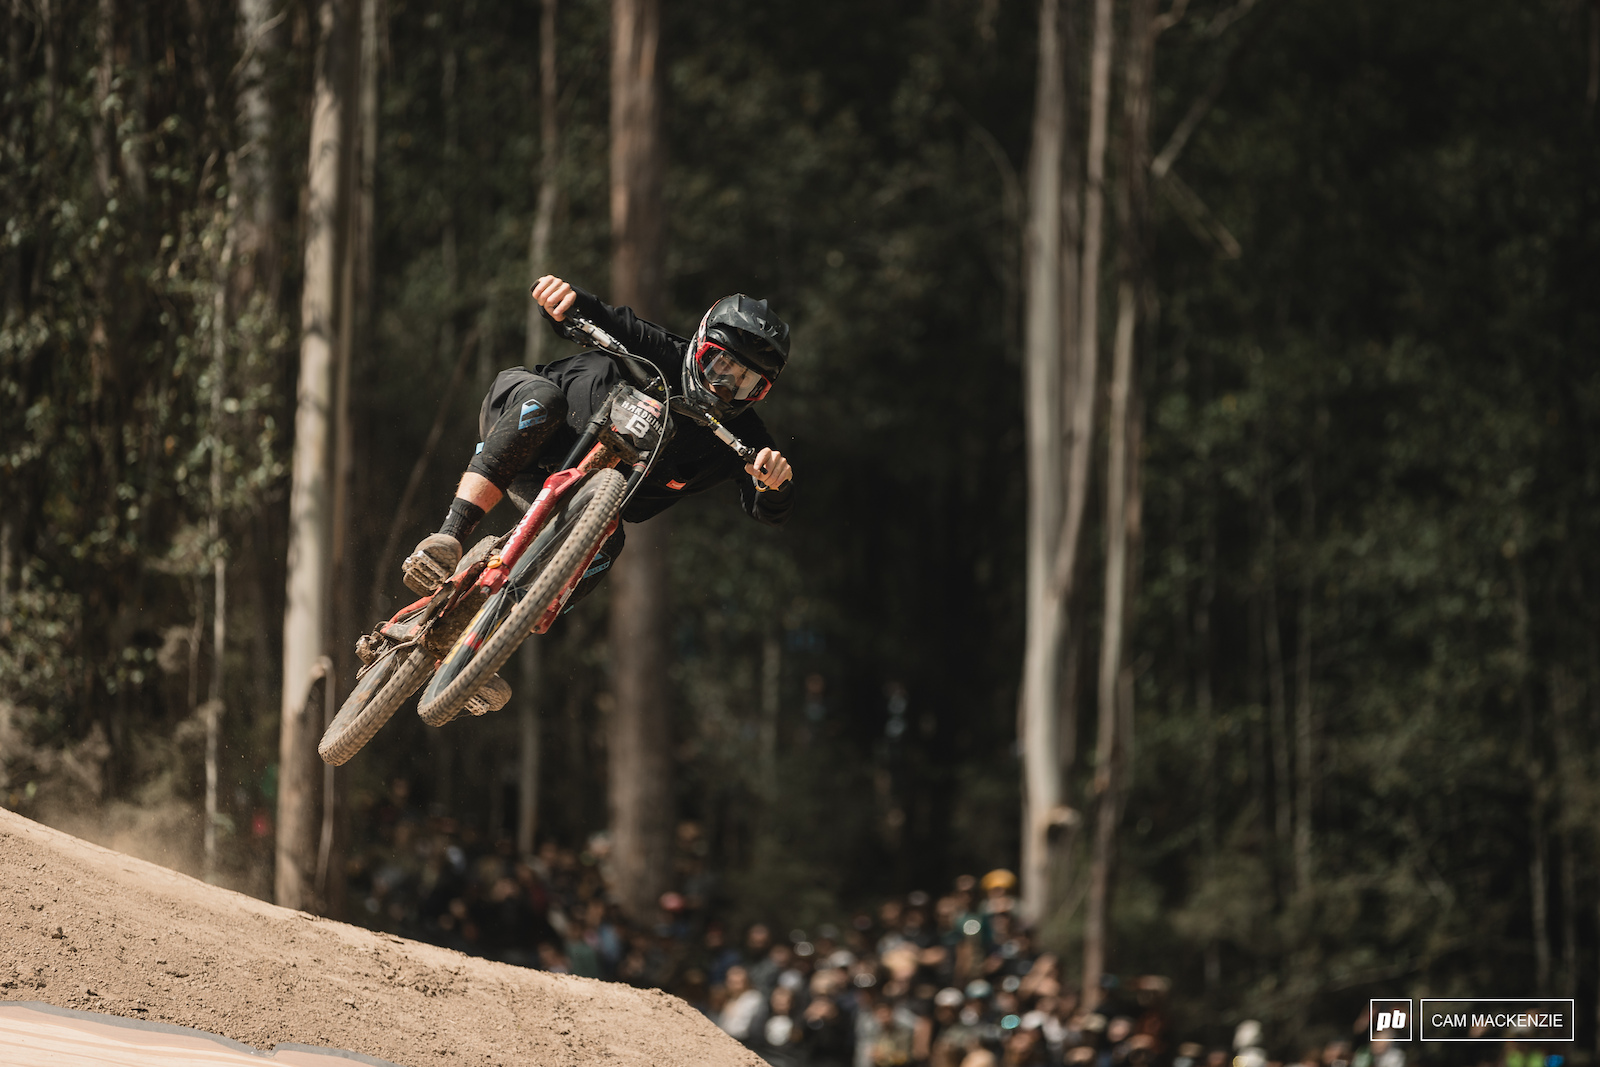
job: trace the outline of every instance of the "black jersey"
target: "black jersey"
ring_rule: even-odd
[[[740,458],[707,428],[681,416],[674,418],[675,433],[623,515],[628,522],[643,522],[683,498],[731,480],[737,486],[744,511],[760,523],[782,526],[793,506],[793,479],[779,489],[759,491]],[[591,348],[529,370],[520,366],[500,373],[483,405],[483,426],[492,426],[538,377],[554,384],[566,400],[568,432],[556,436],[542,451],[537,463],[559,462],[575,438],[622,377],[614,358]],[[627,307],[614,308],[574,285],[576,297],[571,313],[581,316],[618,339],[629,352],[655,363],[676,394],[681,390],[682,367],[689,340],[637,316]],[[752,406],[724,424],[746,444],[756,448],[776,448],[776,442]]]

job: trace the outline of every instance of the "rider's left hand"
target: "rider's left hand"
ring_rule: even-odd
[[[769,489],[779,489],[792,478],[792,471],[789,463],[777,450],[770,448],[763,448],[757,455],[752,462],[745,465],[745,470],[754,477],[759,486]]]

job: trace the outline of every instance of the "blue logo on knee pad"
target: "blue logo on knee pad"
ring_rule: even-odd
[[[529,400],[522,405],[520,413],[519,430],[525,429],[533,425],[541,424],[547,420],[549,414],[537,400]]]

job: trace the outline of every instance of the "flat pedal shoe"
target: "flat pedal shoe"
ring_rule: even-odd
[[[463,710],[472,715],[479,716],[502,709],[513,695],[510,685],[496,673],[468,700]]]
[[[411,590],[421,596],[430,596],[451,576],[462,557],[462,547],[457,539],[449,535],[436,533],[424,538],[402,564],[404,584]]]

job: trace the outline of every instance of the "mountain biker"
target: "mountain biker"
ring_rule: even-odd
[[[782,526],[792,509],[792,469],[752,405],[765,396],[785,366],[789,349],[789,330],[764,301],[740,294],[723,297],[706,312],[692,341],[636,316],[629,307],[611,307],[590,293],[550,274],[535,283],[530,293],[546,318],[560,324],[572,312],[617,338],[630,353],[654,362],[674,391],[714,415],[744,442],[760,451],[747,465],[707,428],[686,418],[675,418],[675,434],[622,515],[627,522],[643,522],[685,497],[731,480],[737,483],[745,513],[765,525]],[[533,369],[514,367],[498,373],[480,409],[480,443],[461,480],[440,530],[424,538],[402,565],[405,584],[420,595],[430,595],[455,571],[473,529],[506,494],[524,510],[622,376],[613,358],[590,348]],[[621,524],[600,551],[568,603],[574,603],[587,593],[616,559],[625,540]]]

